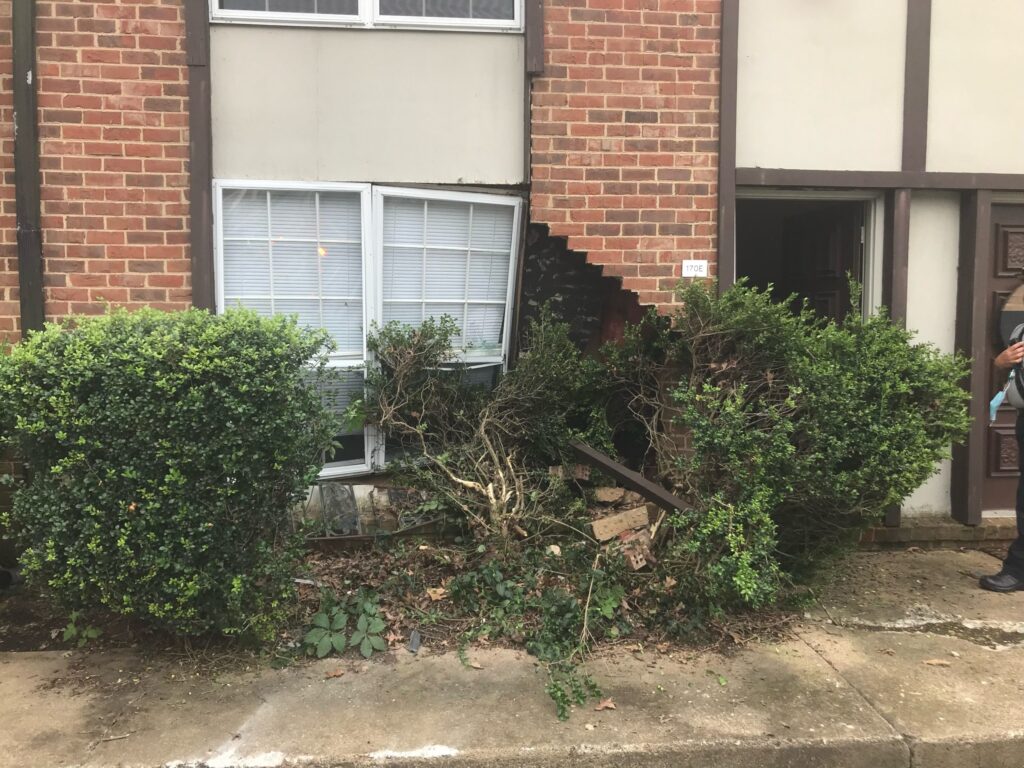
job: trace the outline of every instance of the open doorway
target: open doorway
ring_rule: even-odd
[[[776,198],[758,197],[737,199],[736,248],[737,277],[746,277],[751,284],[762,289],[771,285],[775,299],[782,300],[791,295],[806,301],[821,316],[841,320],[851,308],[848,274],[866,287],[858,312],[874,305],[871,275],[869,225],[873,216],[873,204],[871,199]]]

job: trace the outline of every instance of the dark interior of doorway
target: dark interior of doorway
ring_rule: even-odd
[[[737,203],[737,235],[736,242],[737,276],[746,278],[751,285],[764,289],[771,286],[774,298],[783,300],[792,295],[807,302],[819,315],[839,320],[851,309],[848,274],[858,281],[863,281],[863,269],[865,205],[863,201],[792,199],[739,199]]]

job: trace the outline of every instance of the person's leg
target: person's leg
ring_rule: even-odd
[[[993,591],[1008,592],[1024,589],[1024,412],[1019,412],[1015,428],[1018,450],[1018,466],[1020,473],[1017,490],[1016,501],[1017,538],[1011,545],[1000,573],[994,576],[983,577],[980,583],[982,587]]]

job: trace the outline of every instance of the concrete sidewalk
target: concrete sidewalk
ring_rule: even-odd
[[[997,560],[981,552],[865,552],[852,559],[788,642],[750,646],[728,657],[712,654],[689,656],[623,649],[592,663],[592,672],[617,709],[598,712],[588,706],[560,724],[543,689],[543,674],[526,654],[506,651],[471,652],[480,669],[463,666],[453,654],[412,656],[404,651],[379,663],[325,661],[295,668],[209,677],[182,676],[180,667],[150,666],[132,654],[11,653],[0,655],[0,766],[142,766],[187,765],[222,767],[297,765],[567,766],[734,767],[926,768],[1020,766],[1024,744],[1024,594],[1001,596],[978,591],[974,577],[997,567]]]

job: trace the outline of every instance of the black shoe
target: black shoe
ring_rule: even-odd
[[[1021,579],[1009,573],[1003,572],[992,576],[985,576],[980,579],[980,584],[981,588],[991,591],[1005,593],[1024,590],[1024,580]]]

